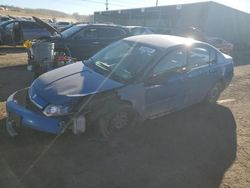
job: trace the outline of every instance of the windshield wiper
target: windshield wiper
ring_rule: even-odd
[[[111,72],[112,71],[111,67],[107,64],[103,62],[99,61],[95,62],[95,65],[101,68],[106,70],[107,71]]]

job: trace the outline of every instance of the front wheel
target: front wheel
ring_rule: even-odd
[[[111,112],[103,116],[99,119],[99,128],[101,135],[105,138],[111,137],[117,134],[119,134],[126,131],[130,131],[135,125],[137,121],[137,116],[134,110],[131,106],[124,104],[117,109],[115,109]]]
[[[205,102],[208,104],[216,104],[216,103],[220,96],[220,94],[222,90],[222,84],[220,83],[216,83],[209,91],[205,99]]]

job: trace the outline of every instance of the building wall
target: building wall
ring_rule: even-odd
[[[213,2],[203,2],[201,3],[197,3],[181,5],[178,5],[155,7],[123,10],[119,11],[109,11],[98,13],[96,12],[94,16],[95,22],[104,23],[112,23],[122,25],[136,25],[160,28],[169,28],[174,30],[179,28],[192,27],[196,27],[202,30],[207,36],[211,36],[220,37],[225,39],[234,43],[250,43],[250,14],[245,13],[229,7]]]
[[[207,21],[204,24],[206,34],[210,36],[214,36],[223,38],[236,44],[237,43],[246,43],[250,42],[250,14],[245,13],[225,6],[215,3],[211,3],[209,10],[208,17]]]
[[[123,10],[117,11],[113,11],[95,12],[95,22],[100,23],[111,23],[123,25],[136,25],[152,27],[169,27],[171,28],[179,26],[199,26],[201,22],[201,18],[207,17],[208,7],[209,3],[193,3],[195,4],[176,5],[166,6],[154,7],[134,9]]]

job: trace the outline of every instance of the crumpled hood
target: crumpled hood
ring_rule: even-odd
[[[42,75],[34,81],[31,87],[31,90],[35,90],[35,93],[45,101],[46,101],[46,104],[43,103],[43,107],[49,103],[52,104],[65,104],[70,102],[73,100],[83,96],[95,93],[106,91],[117,88],[123,86],[123,84],[107,78],[84,65],[82,62],[78,62],[54,70],[46,73]]]

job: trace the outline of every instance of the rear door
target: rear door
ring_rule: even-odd
[[[160,116],[170,112],[175,111],[184,107],[184,103],[186,95],[186,48],[181,48],[171,52],[167,55],[153,68],[152,73],[148,80],[146,81],[145,86],[145,103],[147,115],[150,118],[152,118]]]
[[[192,46],[188,52],[188,58],[187,87],[187,95],[186,102],[184,102],[188,105],[194,104],[200,101],[204,98],[211,86],[213,82],[213,78],[212,73],[215,70],[211,70],[211,65],[212,59],[211,50],[208,46],[200,44]],[[217,57],[212,57],[215,58]]]

